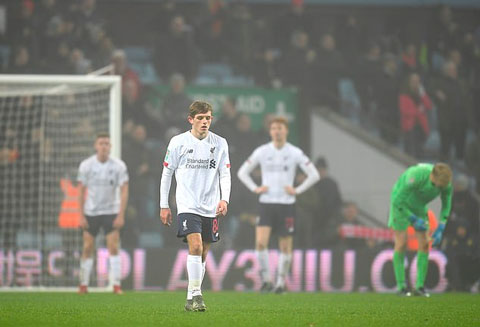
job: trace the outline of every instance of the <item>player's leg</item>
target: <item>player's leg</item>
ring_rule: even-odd
[[[82,294],[87,293],[87,288],[89,284],[90,277],[93,264],[93,257],[94,245],[95,237],[87,231],[83,231],[83,235],[82,236],[83,240],[83,244],[81,260],[80,265],[80,271],[79,275],[80,279],[79,293]]]
[[[201,257],[202,263],[202,271],[200,285],[200,290],[205,275],[206,269],[206,260],[211,244],[219,241],[219,220],[216,216],[216,218],[201,217],[202,224],[201,229],[202,251]],[[206,306],[203,300],[203,296],[202,295],[194,297],[192,290],[189,290],[187,294],[187,302],[184,308],[188,311],[202,311],[206,310]]]
[[[115,294],[122,294],[121,285],[121,261],[119,253],[120,247],[120,233],[118,229],[114,229],[107,234],[106,235],[106,239],[107,247],[109,254],[109,281],[110,285],[113,285],[113,290]]]
[[[260,267],[260,276],[262,281],[261,292],[268,292],[272,290],[273,286],[271,281],[269,263],[268,245],[271,232],[271,226],[256,226],[255,242],[256,254]]]
[[[82,235],[83,243],[79,277],[80,281],[79,290],[78,292],[81,294],[87,293],[87,288],[89,284],[90,277],[93,264],[93,255],[95,244],[95,237],[97,236],[100,226],[97,217],[85,216],[88,223],[88,228],[82,231]]]
[[[279,258],[277,279],[275,287],[275,293],[279,294],[284,293],[285,289],[285,279],[290,269],[292,259],[293,241],[293,236],[283,236],[279,238],[279,246],[280,254]]]
[[[428,241],[427,232],[421,231],[416,231],[415,235],[418,241],[417,262],[417,278],[416,283],[415,290],[413,294],[417,296],[423,296],[428,297],[431,295],[425,291],[424,286],[425,279],[428,271],[429,244]]]
[[[202,261],[202,268],[201,285],[203,282],[206,270],[206,258],[210,248],[211,243],[205,242],[203,242]],[[188,306],[194,303],[191,302],[193,297],[192,292],[189,288],[187,291],[187,306]],[[187,311],[191,311],[189,310],[187,309]]]
[[[206,270],[206,260],[211,244],[210,242],[205,242],[204,240],[203,244],[202,261],[202,278],[201,280],[203,284],[203,282]]]
[[[177,216],[178,222],[178,226],[177,237],[182,238],[187,242],[189,251],[187,258],[187,272],[188,276],[187,299],[185,306],[186,311],[205,311],[205,306],[203,302],[201,290],[201,285],[203,269],[202,260],[203,247],[202,228],[202,217],[196,214],[182,213]]]
[[[273,285],[271,279],[269,264],[269,258],[268,249],[269,239],[272,231],[272,227],[274,211],[274,205],[260,203],[259,208],[259,217],[255,232],[255,245],[256,255],[260,268],[260,275],[262,283],[261,288],[261,292],[269,292],[273,290]]]
[[[276,205],[275,210],[274,228],[278,231],[279,237],[279,247],[280,253],[278,266],[277,279],[275,289],[275,293],[280,294],[285,292],[285,279],[290,269],[292,259],[293,235],[295,232],[295,218],[296,214],[294,205]]]
[[[392,228],[394,232],[394,245],[393,264],[394,272],[397,284],[398,295],[409,296],[412,294],[407,289],[405,278],[405,269],[404,265],[405,259],[405,253],[407,245],[407,229],[410,224],[404,208],[397,207],[391,204],[388,225],[388,227]]]
[[[187,242],[188,242],[189,252],[187,259],[188,286],[187,295],[187,303],[184,308],[188,311],[190,311],[189,305],[191,305],[191,311],[205,311],[206,307],[203,301],[201,286],[203,274],[202,253],[203,255],[203,243],[201,233],[191,233],[186,236]],[[192,299],[189,299],[190,295]]]
[[[405,269],[404,264],[405,258],[405,254],[407,242],[407,234],[406,230],[394,230],[394,247],[393,262],[394,272],[397,284],[397,289],[399,294],[409,296],[410,294],[407,290],[405,279]]]

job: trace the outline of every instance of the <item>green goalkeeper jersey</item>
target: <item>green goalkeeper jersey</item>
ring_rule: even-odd
[[[442,207],[439,219],[441,223],[446,223],[451,210],[452,188],[452,184],[442,188],[436,186],[431,182],[430,177],[434,165],[430,164],[418,164],[408,168],[400,177],[394,185],[391,196],[391,209],[395,215],[400,214],[403,218],[407,218],[413,214],[423,219],[427,219],[427,204],[440,195],[441,197]]]

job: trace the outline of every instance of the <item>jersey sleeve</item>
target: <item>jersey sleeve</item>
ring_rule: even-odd
[[[77,178],[77,181],[81,183],[85,186],[87,186],[87,174],[88,176],[87,166],[85,162],[82,162],[79,167]]]
[[[453,191],[452,190],[452,184],[450,183],[446,188],[442,190],[441,194],[441,198],[442,206],[441,211],[440,222],[445,223],[446,223],[447,220],[450,214],[451,209],[452,195]]]
[[[246,162],[254,168],[260,163],[261,152],[259,148],[257,148],[250,156],[247,160]]]
[[[253,180],[250,175],[251,171],[259,164],[260,152],[260,148],[257,148],[250,156],[242,165],[239,169],[237,173],[237,175],[240,180],[249,190],[253,192],[257,187],[256,183]]]
[[[174,138],[172,138],[167,148],[167,151],[164,159],[163,166],[170,169],[174,170],[178,167],[179,161],[178,154],[179,150],[179,146]]]
[[[225,140],[222,145],[222,150],[223,148],[222,154],[219,165],[220,188],[221,190],[221,199],[229,203],[230,199],[231,187],[231,176],[230,169],[231,165],[230,162],[228,149],[228,145]]]
[[[122,161],[120,161],[120,165],[118,179],[118,186],[121,186],[130,180],[129,179],[128,170],[126,164]]]
[[[304,151],[299,150],[298,154],[296,156],[296,161],[298,166],[306,173],[309,168],[308,166],[312,164],[310,160],[303,152]]]
[[[317,182],[320,178],[319,174],[316,168],[312,163],[310,159],[300,150],[297,156],[297,164],[301,169],[307,176],[303,183],[296,187],[296,193],[301,194]]]
[[[230,170],[231,166],[229,155],[229,150],[227,142],[224,140],[222,143],[222,154],[220,160],[219,167],[219,171],[221,172],[225,170]]]

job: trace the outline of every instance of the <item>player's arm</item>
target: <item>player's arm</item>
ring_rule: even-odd
[[[162,175],[160,185],[160,219],[164,225],[170,226],[172,222],[172,216],[168,201],[172,178],[177,165],[177,160],[176,155],[177,151],[171,141],[168,147],[166,156],[164,160],[163,167]]]
[[[291,188],[287,189],[287,192],[292,195],[297,195],[302,193],[319,181],[320,177],[318,171],[308,158],[302,152],[302,156],[300,158],[299,165],[302,170],[308,177],[299,185],[295,188]]]
[[[88,191],[87,186],[87,169],[85,166],[84,162],[82,162],[79,167],[77,179],[78,183],[79,190],[79,194],[80,216],[80,223],[79,221],[80,228],[84,229],[88,229],[88,222],[85,217],[84,213],[85,197],[86,192]]]
[[[79,188],[79,193],[80,219],[80,223],[79,221],[80,228],[85,229],[89,228],[88,227],[88,222],[85,217],[84,213],[85,195],[85,194],[87,190],[86,186],[81,182],[80,181],[78,186]]]
[[[453,192],[451,182],[446,188],[441,191],[441,197],[442,207],[438,226],[434,232],[432,236],[433,242],[432,246],[439,246],[441,242],[446,223],[450,214],[451,208],[452,194]]]
[[[231,179],[230,166],[231,168],[228,152],[228,146],[225,141],[225,150],[221,161],[219,167],[219,174],[221,197],[220,201],[217,206],[216,211],[216,215],[219,216],[219,215],[224,216],[227,214],[231,190]]]
[[[242,165],[238,171],[237,175],[240,180],[250,191],[259,194],[264,193],[268,191],[268,186],[257,186],[251,177],[251,173],[256,167],[259,163],[258,158],[259,152],[257,148],[252,154]]]
[[[117,229],[119,229],[123,227],[125,222],[125,213],[128,201],[129,193],[129,184],[127,180],[120,188],[120,209],[118,214],[113,223],[113,227]]]
[[[440,223],[441,223],[445,224],[447,221],[451,211],[452,195],[453,192],[451,182],[446,188],[442,190],[441,195],[441,201],[442,205],[441,212]]]
[[[126,165],[121,161],[121,167],[119,172],[119,176],[117,182],[120,189],[120,207],[119,212],[117,216],[113,222],[113,228],[119,229],[123,227],[125,222],[125,213],[128,201],[129,193],[129,177]]]

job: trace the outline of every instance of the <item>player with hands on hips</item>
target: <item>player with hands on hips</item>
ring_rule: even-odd
[[[295,208],[296,195],[305,191],[319,180],[319,173],[306,155],[297,147],[287,142],[288,130],[288,121],[282,117],[277,117],[270,122],[270,135],[272,141],[257,148],[238,170],[238,177],[246,186],[249,190],[259,195],[259,220],[256,227],[256,255],[260,264],[262,285],[261,292],[268,292],[274,289],[270,275],[268,252],[267,246],[272,232],[278,234],[280,252],[278,274],[274,292],[278,294],[285,292],[285,279],[291,264],[293,241],[293,235],[295,231],[295,221],[296,217]],[[306,173],[307,177],[304,182],[295,188],[293,184],[297,167]],[[252,179],[250,173],[260,164],[262,184],[258,186]]]

